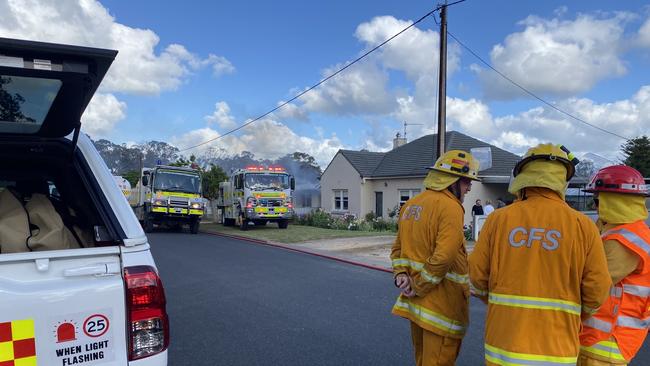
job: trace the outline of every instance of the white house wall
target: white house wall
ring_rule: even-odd
[[[337,153],[321,177],[321,206],[324,211],[336,214],[352,213],[358,216],[361,211],[361,201],[362,181],[359,173],[341,153]],[[348,212],[334,211],[334,191],[340,189],[348,189]]]
[[[362,179],[359,173],[342,154],[338,153],[333,159],[321,178],[321,185],[320,204],[324,211],[337,214],[351,213],[362,219],[368,212],[375,212],[375,192],[383,192],[383,217],[388,219],[388,212],[399,204],[399,191],[409,189],[419,189],[421,193],[424,189],[423,184],[423,178],[364,179]],[[496,206],[496,199],[500,197],[504,198],[508,196],[507,191],[507,184],[483,184],[479,182],[474,182],[471,190],[467,195],[464,202],[465,214],[464,220],[467,225],[472,222],[471,209],[476,199],[481,199],[483,205],[489,198]],[[334,206],[334,190],[348,189],[348,205],[349,209],[345,212],[333,210]]]
[[[491,200],[494,207],[496,208],[496,204],[497,198],[501,197],[502,199],[506,199],[510,194],[507,192],[508,184],[485,184],[478,182],[473,182],[471,190],[465,197],[464,201],[465,215],[464,220],[465,224],[470,224],[472,220],[471,210],[477,199],[481,199],[481,203],[484,207],[487,200]]]
[[[421,193],[424,190],[423,185],[424,178],[402,178],[400,179],[378,179],[368,180],[366,184],[368,186],[365,197],[367,204],[363,206],[366,210],[364,214],[371,211],[375,212],[375,192],[383,191],[383,217],[388,219],[388,211],[399,205],[399,191],[409,189],[419,189]]]
[[[369,212],[375,210],[375,192],[379,191],[383,191],[383,217],[388,218],[387,212],[399,204],[399,191],[407,189],[420,189],[420,192],[424,191],[423,182],[423,178],[413,178],[409,179],[367,180],[362,195],[366,203],[362,203],[363,211],[362,216]],[[483,184],[479,182],[474,182],[471,190],[466,196],[463,204],[465,211],[464,223],[469,224],[472,222],[471,210],[476,199],[480,199],[484,205],[489,198],[495,206],[497,197],[507,198],[507,184]]]

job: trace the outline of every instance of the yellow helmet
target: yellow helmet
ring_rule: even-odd
[[[548,143],[546,144],[540,144],[529,149],[521,160],[516,165],[513,170],[513,176],[516,177],[521,171],[525,165],[531,161],[540,159],[552,161],[557,161],[563,164],[566,168],[567,174],[566,181],[569,181],[575,173],[575,166],[580,162],[567,148],[562,145],[556,145]]]
[[[473,157],[470,153],[460,150],[451,150],[446,152],[436,160],[434,166],[428,168],[457,176],[468,178],[473,180],[480,181],[478,177],[479,165],[479,161]]]

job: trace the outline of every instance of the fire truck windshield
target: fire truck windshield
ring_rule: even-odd
[[[280,190],[284,190],[289,188],[289,176],[286,174],[264,173],[247,173],[245,178],[246,188],[257,190],[267,189]]]
[[[160,170],[155,174],[154,181],[154,190],[160,190],[176,192],[195,193],[200,193],[201,186],[200,183],[200,176],[196,174],[188,173],[177,171],[170,171]]]

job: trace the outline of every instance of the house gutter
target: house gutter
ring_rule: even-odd
[[[412,179],[419,178],[423,179],[427,176],[423,175],[414,175],[412,176],[394,176],[374,177],[364,177],[364,179],[370,180],[374,180],[393,179]]]

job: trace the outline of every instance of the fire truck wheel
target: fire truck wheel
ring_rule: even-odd
[[[279,222],[278,220],[278,225],[279,229],[287,229],[288,227],[288,220],[280,220]]]
[[[196,219],[195,219],[191,221],[190,226],[190,230],[191,234],[198,234],[199,231],[200,221]]]
[[[239,220],[238,218],[240,230],[245,231],[248,229],[248,221],[245,217],[241,216],[239,216]]]
[[[149,233],[153,231],[154,227],[152,220],[147,216],[145,216],[142,226],[143,226],[143,231],[144,229],[145,233]]]

